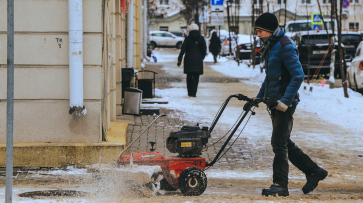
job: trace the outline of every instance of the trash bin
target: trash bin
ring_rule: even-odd
[[[121,80],[122,84],[122,98],[124,98],[124,92],[126,88],[129,88],[134,74],[134,69],[132,68],[122,68],[122,82]]]
[[[138,115],[140,114],[140,107],[142,99],[142,90],[134,88],[126,88],[124,93],[125,95],[124,103],[123,108],[123,114],[127,114]]]
[[[139,71],[136,73],[135,74],[135,87],[143,91],[142,98],[154,98],[155,96],[155,74],[159,74],[155,72],[149,70],[145,70],[143,71]],[[137,81],[137,85],[136,83]]]

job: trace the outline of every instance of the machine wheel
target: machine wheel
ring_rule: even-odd
[[[156,43],[154,42],[150,42],[150,45],[151,49],[155,49],[156,47]]]
[[[177,50],[178,49],[181,49],[182,45],[182,42],[178,42],[176,45]]]
[[[160,188],[161,190],[172,191],[176,191],[177,189],[173,187],[169,184],[165,178],[163,178],[160,182]]]
[[[178,179],[178,183],[180,191],[186,196],[198,196],[202,194],[205,190],[207,186],[207,178],[205,174],[201,169],[193,167],[192,167],[185,169],[180,175]]]

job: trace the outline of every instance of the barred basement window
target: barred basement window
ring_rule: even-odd
[[[282,0],[278,0],[278,4],[281,4]],[[286,0],[283,0],[283,3],[286,4]]]
[[[168,31],[168,26],[160,26],[159,30],[162,31]]]
[[[168,5],[169,0],[160,0],[160,5]]]

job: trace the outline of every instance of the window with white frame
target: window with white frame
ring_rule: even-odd
[[[304,4],[311,4],[311,0],[301,0],[301,3]]]
[[[170,0],[158,0],[160,1],[160,5],[168,5],[169,1]]]
[[[286,0],[277,0],[278,4],[281,4],[283,2],[284,5],[286,2]]]
[[[359,22],[349,22],[349,30],[352,31],[358,31],[359,29]]]
[[[354,4],[357,3],[358,5],[359,1],[360,0],[350,0],[350,3]]]
[[[323,0],[323,4],[331,4],[331,0]]]

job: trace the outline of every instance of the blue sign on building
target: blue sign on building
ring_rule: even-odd
[[[223,6],[223,0],[211,0],[211,5],[214,6]]]

